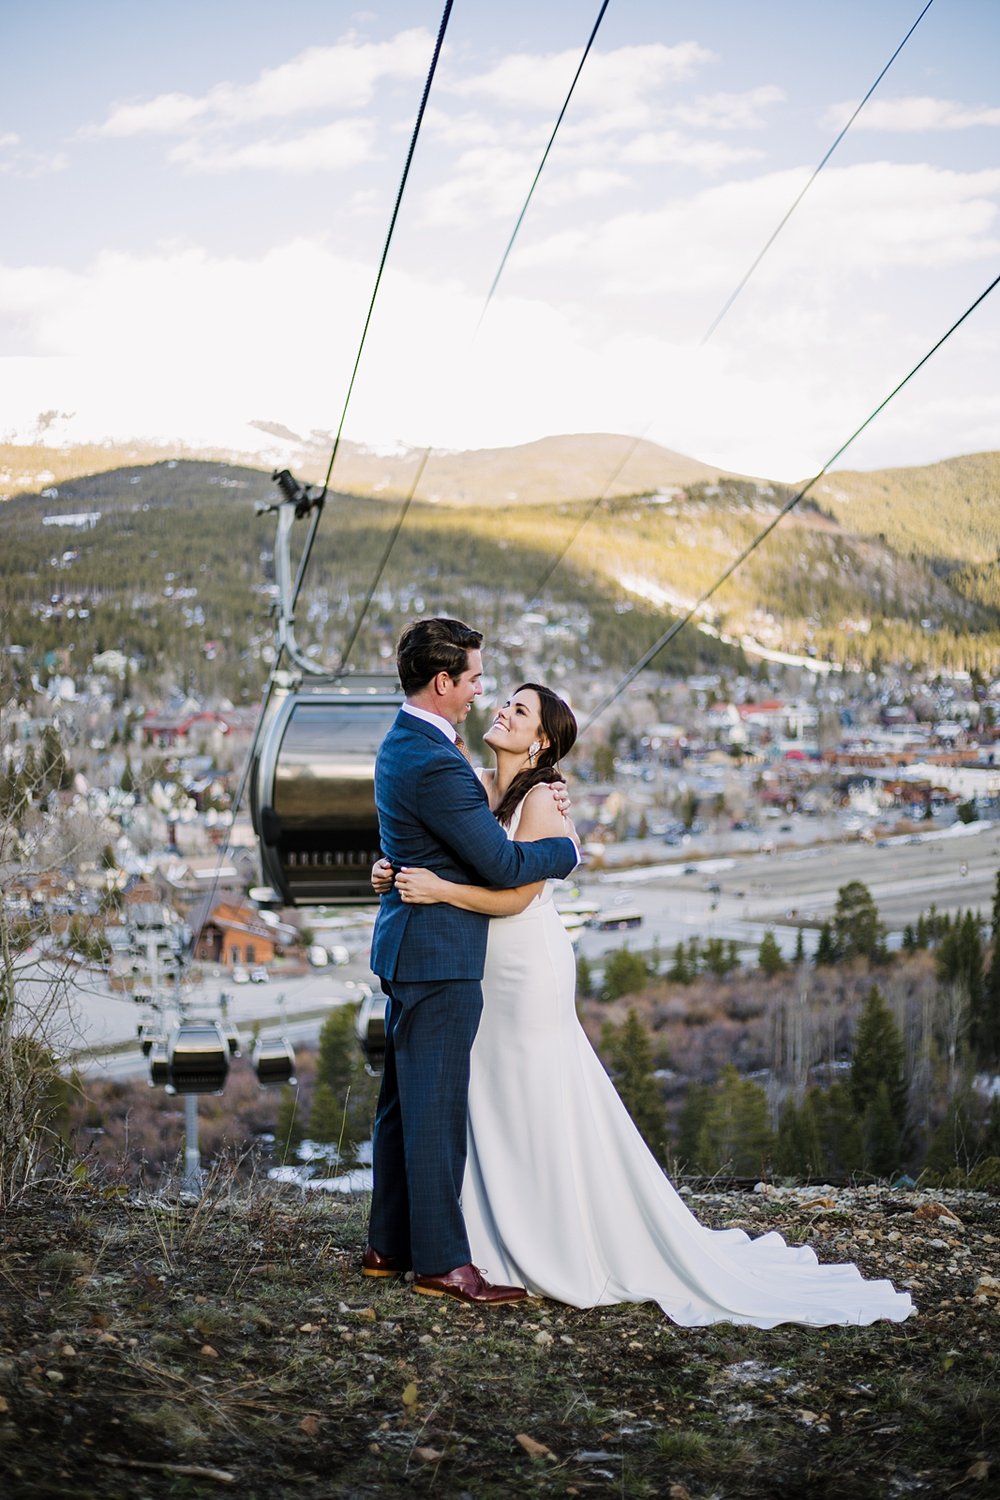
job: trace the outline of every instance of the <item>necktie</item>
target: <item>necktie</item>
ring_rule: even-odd
[[[456,734],[455,745],[464,758],[471,763],[466,743],[460,735]]]

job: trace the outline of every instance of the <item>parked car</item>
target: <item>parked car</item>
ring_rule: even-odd
[[[269,976],[267,969],[258,965],[250,973],[250,982],[257,984],[268,982]]]
[[[249,983],[250,976],[247,970],[241,966],[234,966],[232,973],[232,983],[241,985]]]

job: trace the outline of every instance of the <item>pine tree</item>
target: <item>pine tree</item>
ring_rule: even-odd
[[[707,1086],[698,1082],[693,1082],[688,1085],[677,1121],[677,1156],[681,1166],[691,1171],[700,1172],[706,1170],[699,1157],[698,1146],[700,1135],[710,1105],[710,1092]]]
[[[716,937],[712,937],[705,940],[703,954],[705,966],[708,971],[717,977],[725,977],[733,967],[731,950],[732,944],[727,946],[723,939]]]
[[[308,1128],[315,1139],[335,1144],[342,1138],[345,1158],[363,1141],[371,1136],[378,1084],[366,1071],[355,1034],[356,1005],[342,1005],[331,1011],[320,1032],[314,1095]]]
[[[300,1093],[298,1087],[281,1089],[276,1123],[274,1153],[279,1164],[285,1164],[295,1157],[304,1137],[304,1122],[302,1114]]]
[[[987,1065],[994,1068],[1000,1065],[1000,873],[998,871],[993,905],[991,933],[992,947],[991,961],[983,980],[980,1033],[978,1037],[980,1056]]]
[[[605,1001],[610,1001],[629,995],[637,994],[645,988],[649,978],[647,966],[642,956],[625,946],[612,952],[607,958],[600,998]]]
[[[727,1171],[742,1177],[763,1174],[774,1150],[774,1135],[771,1128],[766,1093],[750,1079],[741,1078],[734,1066],[728,1064],[711,1095],[708,1108],[698,1136],[697,1155],[703,1170],[710,1172]]]
[[[639,1132],[655,1155],[662,1161],[666,1154],[666,1113],[660,1090],[653,1073],[653,1055],[649,1036],[634,1009],[630,1009],[622,1026],[603,1025],[601,1039],[601,1052],[617,1090]]]
[[[855,1113],[849,1089],[843,1083],[834,1083],[826,1092],[817,1086],[808,1091],[815,1112],[822,1142],[826,1173],[836,1176],[848,1175],[863,1167],[863,1147],[860,1124]]]
[[[774,933],[771,929],[766,929],[760,943],[758,953],[758,966],[769,977],[786,970],[787,965],[776,939]]]
[[[775,1165],[783,1175],[814,1180],[826,1174],[825,1150],[811,1090],[805,1097],[800,1107],[796,1107],[793,1096],[788,1098],[780,1116],[775,1149]]]
[[[898,1133],[904,1129],[907,1100],[907,1081],[905,1075],[905,1050],[900,1032],[879,988],[872,985],[863,1007],[858,1024],[850,1073],[849,1088],[856,1115],[863,1121],[867,1120],[869,1111],[874,1108],[879,1117],[886,1107]],[[884,1084],[886,1089],[886,1104],[879,1100],[879,1091]],[[866,1124],[866,1150],[868,1128]]]
[[[865,1109],[862,1124],[865,1168],[878,1177],[889,1178],[899,1169],[901,1156],[902,1128],[896,1114],[889,1082],[883,1080],[878,1083],[877,1091]]]
[[[667,979],[673,982],[688,985],[692,980],[692,974],[687,959],[686,952],[683,942],[678,941],[674,950],[672,963],[666,974]]]
[[[308,1138],[320,1144],[340,1148],[342,1157],[348,1158],[357,1143],[351,1140],[348,1127],[349,1093],[339,1095],[324,1081],[318,1079],[314,1088],[308,1123]]]
[[[803,930],[800,926],[797,930],[796,943],[794,957],[794,962],[797,966],[803,964],[805,959],[804,938]]]
[[[840,960],[863,956],[872,962],[883,962],[888,956],[885,944],[886,930],[880,919],[877,907],[866,885],[859,881],[851,881],[839,889],[832,924],[832,936],[836,957]]]
[[[816,967],[833,965],[836,961],[836,951],[830,922],[823,922],[814,956],[814,963]]]

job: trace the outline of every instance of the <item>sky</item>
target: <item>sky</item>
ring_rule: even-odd
[[[372,446],[501,447],[559,433],[626,432],[738,472],[791,481],[814,474],[1000,272],[1000,5],[994,0],[936,0],[716,331],[710,325],[924,5],[918,0],[611,0],[493,301],[483,304],[600,7],[597,0],[456,0],[344,425],[344,437]],[[262,446],[261,423],[304,435],[337,430],[443,7],[402,0],[361,9],[331,0],[185,0],[137,5],[134,0],[0,0],[0,441],[56,443],[139,439],[250,450]],[[837,467],[904,466],[1000,447],[1000,287],[840,459]]]

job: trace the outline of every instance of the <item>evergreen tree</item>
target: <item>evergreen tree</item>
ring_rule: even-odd
[[[817,967],[833,965],[836,961],[836,951],[830,922],[823,922],[814,956],[814,962]]]
[[[693,977],[688,962],[685,948],[682,941],[678,941],[674,950],[672,963],[666,974],[667,979],[673,982],[686,985],[691,983]]]
[[[356,1146],[371,1136],[378,1084],[365,1069],[355,1035],[356,1005],[342,1005],[331,1011],[320,1031],[315,1088],[309,1119],[309,1130],[312,1138],[336,1145],[342,1139],[344,1158],[352,1153]]]
[[[601,1052],[615,1086],[633,1121],[649,1147],[661,1161],[665,1159],[666,1115],[663,1100],[653,1072],[653,1055],[649,1036],[634,1009],[630,1009],[623,1025],[616,1027],[607,1022],[602,1029]]]
[[[690,1171],[700,1172],[704,1169],[698,1155],[698,1142],[710,1104],[710,1091],[706,1085],[693,1081],[687,1088],[677,1122],[677,1156],[682,1167]]]
[[[875,1110],[872,1116],[883,1136],[882,1115],[887,1110],[899,1137],[904,1129],[907,1100],[907,1081],[905,1075],[905,1050],[900,1032],[879,988],[872,985],[862,1010],[856,1034],[849,1083],[850,1094],[856,1115],[865,1123],[866,1151],[868,1151],[869,1112]],[[880,1100],[880,1090],[884,1084],[886,1091],[885,1101]]]
[[[931,1135],[924,1164],[927,1170],[936,1174],[946,1174],[957,1169],[967,1173],[980,1155],[980,1146],[987,1144],[981,1137],[988,1133],[981,1130],[975,1098],[968,1089],[956,1095],[949,1105],[946,1115]]]
[[[578,998],[590,998],[593,994],[594,986],[592,969],[590,963],[580,951],[576,953],[576,992]]]
[[[803,930],[800,926],[797,931],[796,942],[794,957],[794,962],[797,966],[803,964],[805,959],[804,938]]]
[[[726,1171],[741,1177],[760,1175],[765,1170],[774,1149],[774,1135],[771,1128],[766,1094],[760,1086],[749,1079],[741,1078],[734,1066],[728,1064],[711,1095],[708,1108],[698,1136],[697,1155],[703,1170],[710,1172]]]
[[[812,1087],[807,1095],[815,1115],[821,1140],[825,1174],[836,1176],[849,1175],[863,1167],[863,1146],[860,1126],[848,1088],[843,1083],[835,1083],[826,1091],[817,1086]]]
[[[841,960],[862,956],[872,962],[883,962],[888,956],[885,944],[886,930],[880,919],[877,907],[866,885],[859,881],[851,881],[839,889],[832,924],[832,936],[836,959]]]
[[[993,904],[991,933],[992,947],[991,959],[983,981],[980,1029],[978,1039],[981,1059],[989,1066],[994,1068],[1000,1065],[1000,873],[998,871]]]
[[[787,970],[787,964],[785,960],[772,930],[768,929],[764,934],[759,945],[758,956],[758,967],[769,977]]]
[[[708,971],[717,977],[725,977],[734,967],[732,952],[732,944],[727,945],[722,938],[712,937],[705,940],[703,952],[705,966]]]
[[[610,1001],[627,995],[633,995],[643,990],[648,981],[648,969],[643,957],[625,946],[612,952],[606,961],[600,999]]]
[[[793,1096],[789,1098],[781,1112],[775,1148],[775,1165],[781,1174],[802,1179],[815,1179],[826,1174],[826,1158],[820,1126],[811,1090],[806,1095],[800,1107],[796,1107]]]
[[[308,1123],[308,1135],[311,1140],[320,1144],[340,1149],[342,1160],[350,1157],[357,1142],[351,1140],[348,1119],[350,1100],[349,1092],[339,1095],[324,1081],[318,1079],[314,1088]]]
[[[281,1089],[275,1131],[274,1155],[280,1164],[285,1164],[294,1159],[305,1135],[301,1104],[301,1099],[298,1087]]]
[[[869,1102],[865,1110],[862,1123],[865,1168],[878,1177],[889,1178],[898,1170],[901,1163],[902,1127],[896,1113],[889,1083],[882,1079],[878,1084],[875,1096]]]

